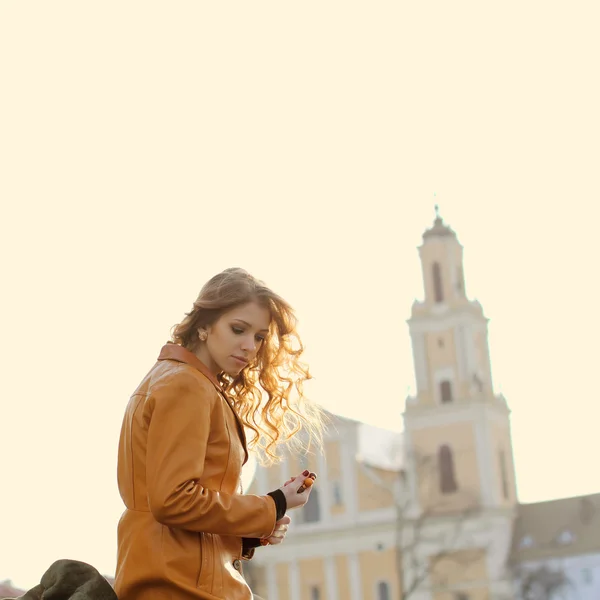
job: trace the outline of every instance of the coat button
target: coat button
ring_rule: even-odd
[[[233,565],[234,569],[238,570],[238,572],[241,568],[241,562],[239,559],[235,559],[233,562]]]

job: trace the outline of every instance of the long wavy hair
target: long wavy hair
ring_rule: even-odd
[[[311,378],[307,367],[299,360],[304,349],[296,329],[297,321],[292,307],[282,298],[243,269],[231,267],[211,278],[203,287],[191,310],[172,331],[172,341],[195,353],[199,346],[199,329],[212,325],[226,312],[238,306],[253,301],[269,310],[271,318],[269,330],[254,360],[235,377],[221,372],[217,378],[234,403],[235,409],[245,427],[254,433],[248,446],[255,451],[263,464],[277,462],[282,458],[276,450],[282,443],[296,450],[309,451],[312,444],[322,447],[322,435],[325,416],[322,410],[304,396],[303,383]]]

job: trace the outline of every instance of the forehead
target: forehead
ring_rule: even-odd
[[[222,318],[230,320],[238,320],[246,322],[252,327],[258,330],[264,329],[268,329],[271,320],[271,316],[269,310],[255,302],[248,302],[248,303],[238,306],[230,310],[223,314]]]

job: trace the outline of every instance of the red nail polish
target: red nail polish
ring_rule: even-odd
[[[309,471],[308,470],[304,470],[306,471],[303,471],[303,474],[305,477],[309,475]]]

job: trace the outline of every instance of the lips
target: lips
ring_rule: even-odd
[[[245,359],[244,358],[233,355],[232,357],[236,362],[242,366],[246,366],[248,363],[249,362]]]

